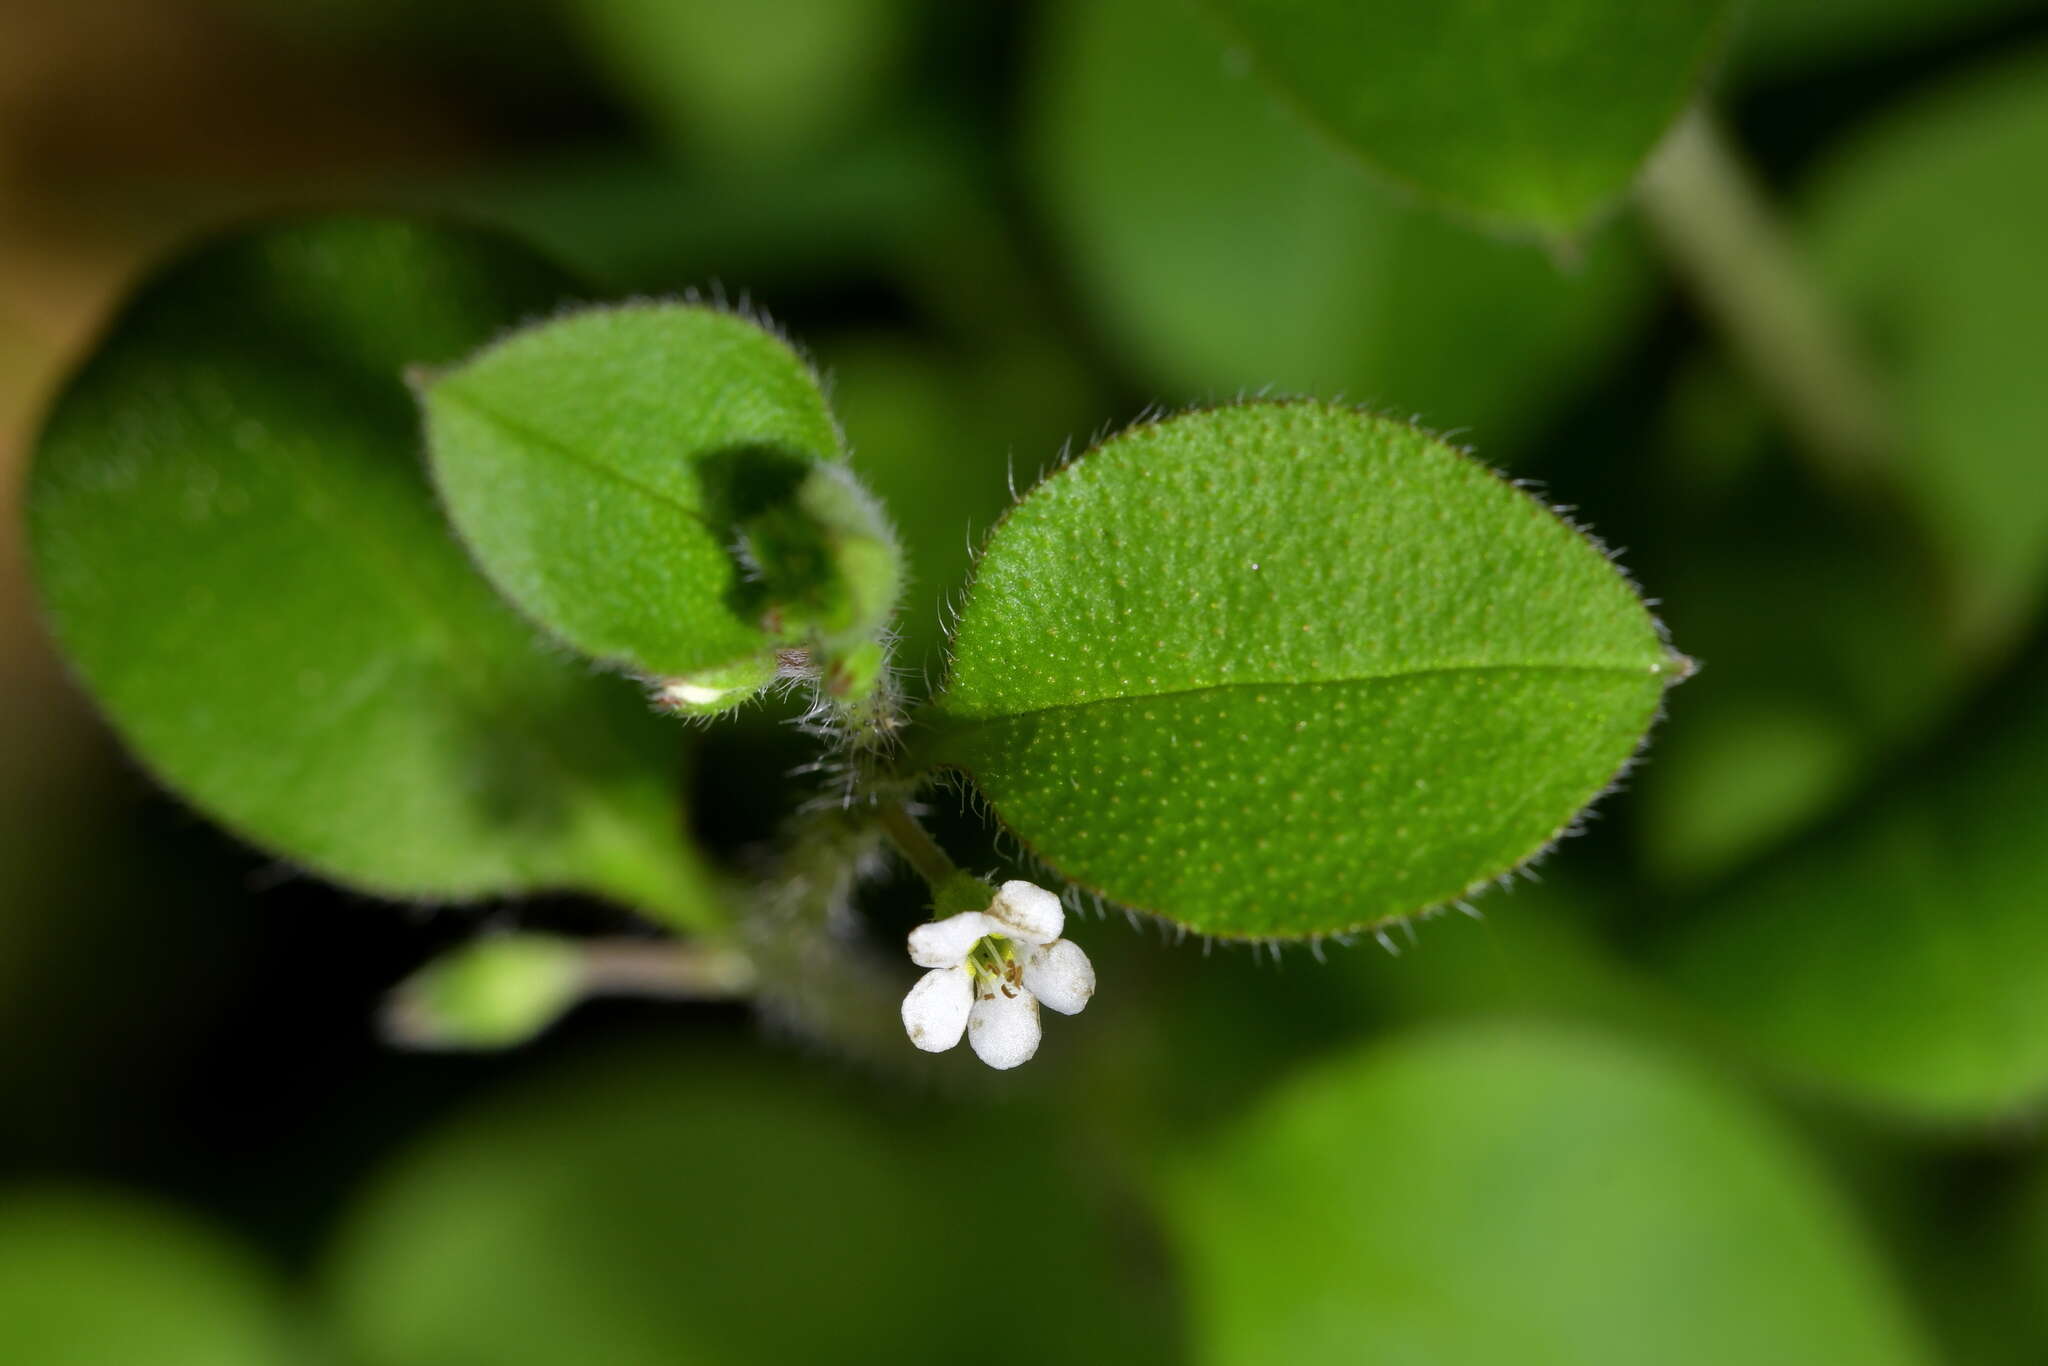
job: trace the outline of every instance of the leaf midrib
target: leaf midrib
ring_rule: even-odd
[[[584,454],[573,446],[539,429],[506,415],[456,386],[460,378],[455,376],[438,388],[432,396],[468,411],[471,415],[497,427],[510,436],[542,448],[585,470],[603,477],[652,500],[717,534],[721,531],[703,512],[669,491],[645,482],[624,470]],[[431,463],[438,473],[440,462],[434,459]]]
[[[1246,690],[1361,684],[1455,674],[1517,673],[1562,673],[1657,679],[1665,678],[1665,670],[1614,665],[1544,663],[1450,665],[1308,679],[1275,679],[1225,682],[1099,697],[988,715],[971,715],[948,710],[944,693],[936,700],[936,709],[953,727],[964,728],[1112,704]]]

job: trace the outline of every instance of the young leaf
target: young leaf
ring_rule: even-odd
[[[1539,503],[1425,432],[1352,410],[1305,401],[1253,403],[1183,415],[1123,433],[1043,482],[999,523],[978,562],[924,758],[968,771],[1015,835],[1064,875],[1121,902],[1210,934],[1237,937],[1302,936],[1353,930],[1453,899],[1514,869],[1558,838],[1640,744],[1667,684],[1684,671],[1630,585],[1595,547]]]
[[[1822,835],[1707,901],[1666,948],[1665,958],[1678,987],[1755,1052],[1797,1077],[1871,1104],[1938,1120],[1980,1121],[2038,1109],[2048,1098],[2048,856],[2048,805],[2042,801],[2042,775],[2048,772],[2048,665],[2037,651],[2006,711],[1976,742],[1907,772],[1905,785],[1869,800]]]
[[[659,725],[627,685],[597,677],[548,649],[473,570],[438,515],[417,454],[417,418],[401,378],[408,365],[445,363],[522,318],[555,306],[571,285],[548,265],[496,237],[387,221],[336,218],[241,234],[182,259],[140,293],[57,404],[38,448],[29,497],[35,573],[59,643],[122,737],[167,785],[251,841],[327,876],[379,894],[463,898],[564,886],[599,891],[685,923],[708,923],[716,912],[684,844],[677,766]]]
[[[1583,380],[1641,312],[1648,277],[1639,241],[1624,222],[1584,243],[1582,257],[1565,269],[1533,244],[1501,242],[1452,223],[1362,174],[1355,161],[1282,108],[1241,64],[1230,63],[1213,25],[1192,20],[1186,0],[1067,0],[1047,8],[1034,117],[1037,183],[1088,302],[1132,365],[1167,394],[1196,401],[1267,384],[1284,391],[1348,394],[1441,428],[1467,430],[1495,456],[1522,440],[1560,390]]]
[[[1588,1037],[1546,1030],[1467,1027],[1457,1032],[1406,1038],[1327,1065],[1285,1088],[1206,1151],[1175,1165],[1165,1186],[1165,1212],[1177,1239],[1200,1360],[1214,1363],[1411,1361],[1443,1366],[1536,1362],[1594,1366],[1719,1366],[1736,1361],[1827,1362],[1845,1366],[1905,1366],[1930,1359],[1898,1296],[1810,1162],[1742,1099],[1671,1063]]]
[[[723,310],[687,303],[596,309],[556,319],[508,337],[426,385],[425,396],[432,467],[453,521],[494,583],[536,620],[588,655],[654,677],[682,677],[765,657],[778,646],[817,642],[830,652],[855,646],[882,629],[899,587],[899,554],[879,511],[840,462],[842,441],[813,372],[787,344],[750,321]]]
[[[1623,193],[1652,147],[1692,97],[1728,32],[1729,0],[1516,0],[1385,0],[1366,6],[1346,0],[1195,0],[1217,20],[1236,54],[1282,99],[1381,174],[1421,196],[1481,220],[1568,239]]]

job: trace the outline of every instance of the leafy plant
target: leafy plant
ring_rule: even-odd
[[[1269,941],[1376,931],[1507,877],[1557,839],[1631,758],[1683,661],[1602,551],[1536,499],[1419,428],[1318,400],[1251,401],[1150,420],[1083,453],[1023,494],[983,545],[959,608],[944,681],[927,705],[909,705],[888,658],[903,557],[880,507],[861,485],[817,378],[791,345],[744,315],[693,301],[559,310],[572,284],[498,240],[389,222],[343,219],[257,232],[197,253],[143,294],[57,408],[39,458],[33,495],[36,557],[59,635],[129,741],[165,780],[259,845],[368,892],[458,898],[558,887],[592,890],[687,933],[698,956],[750,943],[764,991],[804,994],[766,942],[783,875],[721,880],[687,838],[678,788],[687,736],[632,713],[630,685],[565,658],[562,645],[635,680],[658,708],[709,718],[781,686],[806,690],[821,762],[838,777],[832,808],[791,824],[780,857],[813,887],[799,921],[821,932],[876,842],[890,837],[930,881],[940,916],[998,914],[1003,902],[919,830],[908,801],[944,774],[962,775],[1065,895],[1110,899],[1211,936]],[[1027,946],[1060,940],[1056,900],[1047,931],[992,922],[926,967],[1012,988],[1035,970]],[[405,383],[417,390],[441,525],[418,459]]]

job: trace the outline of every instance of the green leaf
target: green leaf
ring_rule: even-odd
[[[1774,861],[1702,906],[1665,947],[1664,958],[1675,984],[1727,1031],[1794,1078],[1922,1119],[1977,1121],[2038,1109],[2048,1098],[2048,805],[2043,799],[2043,775],[2048,773],[2048,666],[2037,651],[2002,721],[1962,748],[1940,747],[1937,761],[1910,764],[1899,787],[1872,797],[1818,838]]]
[[[492,580],[530,615],[584,653],[648,676],[677,677],[718,670],[815,638],[829,652],[872,638],[885,624],[901,580],[898,553],[878,509],[839,460],[843,443],[812,370],[784,341],[735,313],[689,303],[590,309],[512,335],[428,384],[425,395],[432,466],[452,519]]]
[[[118,1362],[149,1363],[153,1366],[273,1366],[287,1357],[282,1288],[238,1246],[180,1214],[108,1194],[55,1188],[11,1192],[0,1204],[0,1359],[43,1366],[105,1366]]]
[[[1573,1034],[1523,1028],[1471,1029],[1399,1040],[1319,1068],[1285,1088],[1206,1151],[1170,1171],[1165,1208],[1177,1238],[1199,1360],[1211,1363],[1427,1362],[1434,1366],[1511,1362],[1563,1366],[1720,1366],[1741,1360],[1883,1366],[1928,1360],[1891,1287],[1809,1162],[1743,1101],[1673,1063]]]
[[[1668,682],[1683,671],[1631,586],[1596,548],[1535,500],[1416,428],[1328,404],[1261,402],[1192,413],[1129,430],[1047,479],[990,536],[965,605],[926,757],[968,771],[1015,835],[1063,874],[1122,903],[1211,934],[1235,937],[1302,936],[1358,929],[1460,896],[1511,871],[1558,838],[1636,750]]]
[[[133,301],[57,404],[38,448],[29,497],[35,573],[59,643],[124,740],[165,784],[251,841],[334,879],[383,895],[467,898],[558,887],[599,891],[684,923],[710,924],[717,914],[684,842],[677,762],[659,722],[625,684],[594,677],[538,640],[471,567],[438,515],[417,454],[417,417],[401,378],[408,365],[445,363],[519,319],[552,308],[571,286],[550,267],[498,238],[382,220],[334,219],[243,233],[173,264]]]
[[[1586,379],[1642,310],[1648,276],[1639,242],[1625,223],[1584,243],[1580,259],[1564,267],[1531,244],[1503,242],[1468,231],[1373,181],[1347,156],[1276,104],[1183,0],[1069,0],[1048,9],[1034,103],[1035,179],[1086,299],[1123,354],[1155,388],[1180,399],[1205,400],[1267,386],[1294,393],[1343,393],[1440,427],[1470,430],[1493,455],[1529,439],[1529,424],[1567,388]]]
[[[1234,56],[1301,115],[1380,174],[1420,196],[1473,217],[1558,238],[1571,237],[1622,194],[1657,141],[1692,97],[1724,40],[1732,7],[1726,0],[1517,0],[1386,0],[1367,6],[1344,0],[1197,0],[1228,36]]]
[[[1843,514],[1839,504],[1793,475],[1781,449],[1765,465],[1721,497],[1694,487],[1672,500],[1675,520],[1645,536],[1642,569],[1664,590],[1669,628],[1712,664],[1686,692],[1685,704],[1658,735],[1658,760],[1632,782],[1638,836],[1648,870],[1669,885],[1704,885],[1725,876],[1843,803],[1900,751],[1940,723],[1971,678],[1932,583],[1938,577],[1897,528]]]
[[[1969,78],[1894,114],[1841,159],[1819,184],[1809,209],[1815,261],[1874,343],[1905,431],[1903,480],[1922,505],[1971,595],[1965,606],[1971,626],[2000,641],[2030,618],[2048,581],[2048,482],[2042,479],[2042,451],[2048,448],[2048,386],[2040,381],[2037,353],[2040,320],[2048,311],[2048,274],[2041,269],[2040,245],[2048,230],[2048,75],[2048,53],[2040,51]]]
[[[751,1051],[720,1059],[667,1046],[634,1059],[578,1059],[577,1069],[480,1106],[412,1152],[369,1194],[329,1258],[324,1284],[347,1360],[363,1366],[559,1366],[572,1361],[618,1366],[748,1366],[828,1360],[922,1363],[1123,1363],[1172,1359],[1172,1327],[1156,1285],[1156,1253],[1102,1202],[1103,1173],[1065,1148],[1058,1128],[1021,1100],[967,1114],[931,1094],[897,1096],[835,1068],[797,1067]]]

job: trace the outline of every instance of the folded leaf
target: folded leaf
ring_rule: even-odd
[[[425,387],[429,442],[435,476],[455,525],[495,583],[532,617],[584,653],[652,677],[686,676],[770,655],[779,646],[818,642],[828,651],[853,647],[883,629],[900,585],[899,555],[881,513],[840,461],[842,441],[813,371],[783,340],[735,313],[689,303],[600,308],[556,319],[504,339]]]

